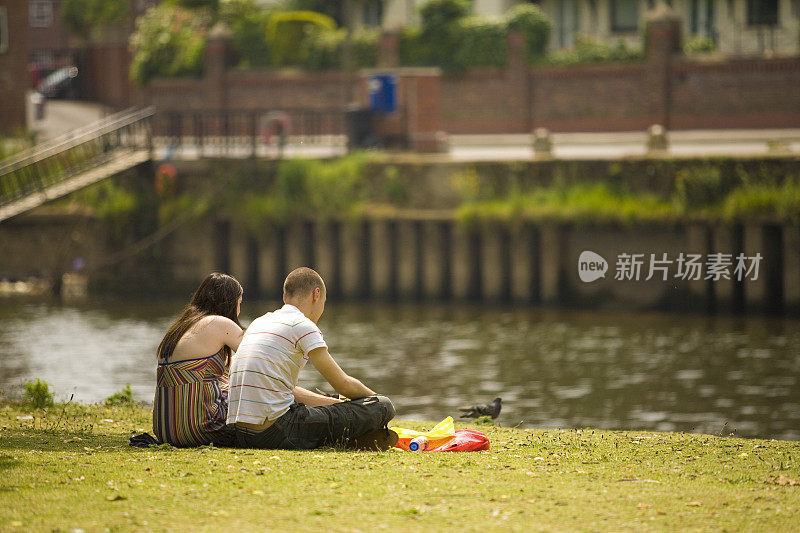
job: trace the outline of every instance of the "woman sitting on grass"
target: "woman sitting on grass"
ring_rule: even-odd
[[[228,373],[232,351],[237,350],[244,333],[238,319],[243,291],[237,280],[225,274],[213,273],[204,279],[179,317],[171,326],[158,347],[157,382],[153,415],[153,427],[156,438],[161,442],[183,447],[207,445],[233,446],[237,440],[233,431],[226,428],[228,384]]]

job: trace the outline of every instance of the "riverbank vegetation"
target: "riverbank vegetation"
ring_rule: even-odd
[[[744,530],[794,531],[800,519],[800,443],[693,434],[590,430],[527,430],[485,425],[456,424],[485,431],[491,441],[490,451],[466,453],[357,452],[327,449],[309,451],[233,450],[208,447],[181,450],[166,445],[141,449],[128,446],[130,434],[151,430],[151,409],[126,402],[115,405],[60,404],[42,409],[6,402],[0,404],[0,488],[4,503],[0,511],[0,529],[8,531],[81,530],[161,530],[187,523],[200,530],[243,529],[352,531],[381,529],[400,530],[484,530],[488,531],[690,529],[697,531]],[[432,427],[433,422],[394,421],[396,425],[418,429]]]
[[[401,164],[384,154],[356,153],[332,160],[297,159],[266,163],[263,167],[221,165],[210,170],[210,179],[196,180],[180,176],[174,186],[159,193],[128,180],[103,182],[63,199],[60,205],[88,209],[108,223],[114,234],[121,234],[144,211],[157,211],[157,223],[162,226],[216,212],[258,233],[263,224],[289,225],[302,220],[353,219],[376,215],[392,217],[435,210],[439,215],[447,213],[468,226],[483,222],[517,223],[521,221],[582,223],[607,223],[629,225],[694,221],[725,224],[755,222],[800,223],[800,172],[791,164],[769,166],[758,162],[745,164],[727,159],[717,160],[590,163],[583,166],[570,162],[552,162],[548,167],[532,164],[454,165],[432,178],[422,176],[431,170],[417,163]]]
[[[781,184],[742,185],[723,195],[717,200],[695,205],[689,203],[677,192],[669,199],[662,199],[652,193],[634,193],[625,188],[603,182],[597,183],[556,184],[527,191],[513,191],[501,198],[466,203],[457,210],[457,216],[463,222],[469,224],[479,221],[511,222],[524,220],[537,221],[557,221],[583,223],[617,223],[627,225],[660,222],[670,223],[690,220],[717,223],[767,222],[782,223],[800,223],[800,182],[794,180]]]
[[[800,223],[800,174],[787,171],[771,173],[763,171],[749,172],[742,167],[705,162],[685,165],[672,171],[671,186],[663,185],[644,190],[640,187],[636,190],[623,180],[611,176],[596,180],[566,180],[558,176],[546,185],[536,184],[525,187],[514,181],[500,193],[490,187],[482,186],[474,173],[467,172],[457,177],[456,181],[463,191],[464,202],[457,210],[458,219],[468,224],[483,220],[510,222],[523,220],[631,224],[657,222],[677,222],[690,220],[730,224],[748,222]]]

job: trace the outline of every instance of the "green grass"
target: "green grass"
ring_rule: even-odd
[[[787,181],[781,185],[758,184],[745,186],[731,192],[720,205],[719,210],[723,219],[730,221],[747,218],[756,219],[777,219],[797,224],[800,220],[800,182]]]
[[[657,194],[630,191],[621,186],[603,182],[565,184],[555,183],[549,186],[538,186],[525,191],[513,190],[500,197],[476,199],[474,192],[468,192],[463,203],[457,210],[457,218],[467,224],[488,221],[506,222],[520,220],[544,221],[548,220],[581,223],[619,223],[629,225],[652,222],[671,222],[689,219],[731,223],[749,221],[763,221],[793,223],[800,221],[800,182],[793,178],[780,183],[758,183],[724,184],[717,168],[708,167],[691,173],[679,174],[674,191],[669,199],[660,198]]]
[[[547,187],[537,187],[525,192],[511,192],[506,198],[464,203],[458,210],[457,215],[462,222],[469,223],[485,220],[505,221],[522,219],[538,221],[545,220],[558,220],[580,222],[615,222],[632,223],[676,219],[681,216],[681,212],[673,203],[662,200],[652,194],[634,194],[614,187],[604,182],[598,183],[580,183],[567,186],[558,184]]]
[[[0,407],[0,531],[101,531],[164,530],[168,529],[301,531],[448,530],[520,531],[677,530],[794,531],[800,523],[800,486],[787,484],[800,478],[800,443],[718,437],[694,434],[571,430],[525,430],[479,425],[492,441],[491,451],[470,453],[353,452],[328,449],[309,451],[232,450],[215,448],[177,449],[166,446],[144,449],[128,447],[127,436],[150,428],[150,411],[144,408],[65,405],[41,411],[7,403]],[[397,422],[406,428],[430,428],[433,423]]]

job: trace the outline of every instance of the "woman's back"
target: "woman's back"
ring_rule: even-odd
[[[240,330],[237,325],[227,318],[216,315],[209,315],[201,318],[184,333],[170,352],[168,357],[169,361],[174,362],[190,359],[196,359],[215,353],[230,343],[225,342],[227,336],[236,330]],[[159,363],[163,362],[163,354],[159,354]]]
[[[225,274],[213,272],[203,280],[188,304],[166,333],[159,346],[156,392],[154,400],[153,427],[157,440],[177,446],[196,446],[208,444],[232,445],[236,442],[232,431],[228,431],[225,424],[227,409],[228,370],[231,352],[237,350],[244,332],[238,322],[243,290],[238,281]]]
[[[236,349],[241,339],[242,331],[236,323],[224,317],[213,315],[201,318],[184,333],[172,349],[170,343],[165,343],[159,358],[153,417],[153,427],[156,438],[160,441],[183,447],[205,445],[213,442],[218,445],[234,445],[233,433],[226,429],[229,354],[231,349]]]

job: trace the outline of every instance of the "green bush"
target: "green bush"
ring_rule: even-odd
[[[208,9],[216,12],[220,6],[220,0],[169,0],[163,3],[174,5],[186,9]]]
[[[552,23],[537,5],[525,3],[516,5],[509,11],[507,25],[508,29],[520,32],[525,37],[526,43],[526,54],[528,61],[533,62],[539,61],[545,54],[550,35],[552,31]]]
[[[421,37],[421,29],[417,27],[409,27],[402,30],[399,37],[399,61],[402,66],[433,66],[429,60],[429,45]]]
[[[425,44],[420,50],[426,55],[421,63],[433,66],[439,66],[446,72],[453,72],[462,70],[470,66],[464,62],[464,55],[460,53],[464,33],[463,28],[459,23],[470,13],[470,3],[466,0],[430,0],[420,8],[421,30],[419,37]]]
[[[202,10],[189,10],[165,4],[148,9],[138,20],[136,31],[132,34],[130,42],[134,53],[130,69],[130,78],[140,85],[145,86],[154,78],[160,76],[175,76],[200,75],[203,71],[206,36],[213,19],[210,12]]]
[[[347,29],[338,30],[324,30],[312,32],[306,38],[304,44],[306,48],[305,60],[303,66],[313,70],[331,70],[343,68],[344,49],[347,37]],[[379,35],[378,31],[365,28],[360,28],[353,31],[350,42],[354,69],[376,67],[378,60],[378,45]]]
[[[368,154],[353,154],[336,160],[326,161],[306,159],[292,159],[283,161],[279,164],[275,180],[271,187],[263,194],[249,195],[241,207],[237,204],[235,211],[251,229],[258,231],[262,224],[269,222],[280,224],[286,224],[303,219],[324,219],[351,214],[367,197],[367,185],[364,176],[364,168],[369,159]]]
[[[747,185],[733,190],[721,203],[720,213],[724,219],[731,221],[752,218],[761,218],[778,219],[796,224],[800,222],[800,182],[796,179],[789,179],[781,185],[769,184],[761,184]]]
[[[304,61],[304,66],[311,70],[319,71],[340,69],[343,64],[342,52],[346,36],[346,30],[344,29],[329,31],[315,31],[306,36],[303,44],[305,48]]]
[[[407,66],[437,66],[446,72],[459,72],[472,67],[488,66],[501,67],[506,64],[507,58],[506,26],[505,22],[488,19],[484,17],[469,17],[469,2],[462,0],[430,0],[420,8],[421,28],[409,28],[403,31],[400,37],[400,64]]]
[[[400,38],[400,64],[408,66],[437,66],[450,73],[483,66],[502,67],[507,63],[508,50],[506,37],[509,30],[519,31],[526,38],[526,55],[529,61],[536,61],[544,54],[552,25],[540,9],[531,5],[517,5],[509,11],[507,18],[499,20],[469,15],[470,3],[465,0],[431,0],[420,7],[421,27],[405,29]]]
[[[105,399],[104,404],[106,406],[130,406],[135,405],[135,402],[131,388],[128,382],[121,390],[116,392]]]
[[[598,183],[577,183],[569,185],[558,183],[545,187],[536,187],[527,191],[513,189],[504,197],[473,202],[462,205],[457,212],[458,219],[467,226],[482,220],[512,221],[519,220],[567,220],[590,223],[599,222],[615,222],[628,224],[647,221],[674,218],[679,215],[673,205],[651,194],[635,194],[624,188],[602,182]]]
[[[683,51],[687,54],[695,54],[713,52],[716,48],[716,46],[711,38],[701,35],[692,35],[683,43]]]
[[[459,44],[453,64],[456,69],[487,66],[496,67],[503,67],[507,61],[508,52],[505,23],[480,17],[467,17],[457,22],[456,33],[456,38]]]
[[[707,164],[707,165],[688,167],[678,171],[675,178],[675,197],[677,204],[685,210],[706,207],[719,203],[731,187],[726,187],[723,178],[720,166]]]
[[[612,45],[578,33],[575,38],[575,45],[571,48],[557,51],[551,54],[546,58],[546,62],[557,65],[573,65],[593,63],[618,62],[628,62],[641,60],[645,57],[642,48],[628,46],[622,38]]]
[[[324,14],[336,21],[337,24],[341,26],[345,25],[346,20],[345,9],[345,3],[340,0],[335,1],[327,0],[281,0],[278,4],[282,10],[301,11],[311,11]]]
[[[435,39],[440,32],[446,31],[463,18],[470,14],[470,0],[430,0],[419,8],[422,31],[426,36]]]
[[[90,38],[97,29],[124,21],[129,15],[129,9],[130,3],[117,0],[63,0],[60,10],[62,20],[70,32],[82,38]]]
[[[270,50],[271,62],[274,66],[303,65],[307,60],[308,50],[304,43],[312,34],[321,31],[333,31],[337,28],[335,21],[329,17],[320,13],[305,11],[273,12],[268,21],[266,39]]]
[[[267,41],[267,30],[270,13],[256,5],[252,0],[226,0],[220,7],[220,19],[230,28],[233,35],[233,48],[237,55],[240,66],[246,68],[267,66],[271,64],[271,58]]]
[[[41,408],[50,407],[54,405],[53,393],[49,389],[48,383],[37,378],[35,382],[31,381],[25,383],[24,385],[25,391],[23,397],[24,402],[31,405],[36,408]]]

